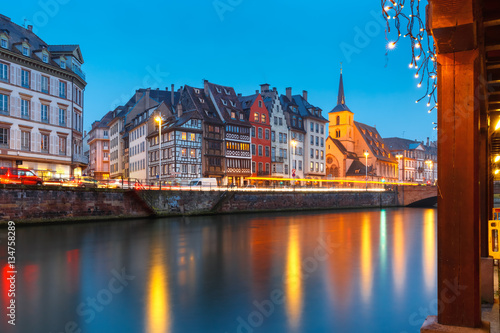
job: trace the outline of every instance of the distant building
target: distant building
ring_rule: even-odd
[[[368,173],[368,180],[379,181],[383,180],[392,181],[397,181],[397,160],[388,148],[376,128],[359,122],[354,121],[354,114],[345,103],[345,97],[343,84],[342,71],[340,75],[338,99],[337,104],[329,113],[329,136],[327,140],[327,162],[328,178],[339,177],[343,178],[364,179]]]
[[[270,116],[268,111],[260,94],[255,94],[249,96],[239,97],[245,116],[249,121],[252,126],[251,131],[251,144],[252,166],[252,176],[257,177],[271,177],[271,133]],[[267,180],[268,181],[258,181],[252,183],[264,184],[268,185],[271,181]]]
[[[87,138],[87,143],[89,147],[89,162],[86,174],[97,179],[108,179],[110,170],[109,147],[109,128],[108,124],[112,117],[112,112],[108,112],[100,121],[97,121],[92,124],[92,128],[89,132]]]
[[[14,23],[7,17],[0,15],[0,166],[19,166],[32,169],[40,176],[46,178],[67,178],[71,175],[81,175],[88,162],[83,153],[83,138],[84,92],[86,84],[85,75],[81,69],[83,58],[78,45],[49,45],[32,32],[32,26],[24,28]]]

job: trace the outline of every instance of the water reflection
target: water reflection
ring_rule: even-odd
[[[418,332],[421,323],[411,326],[408,319],[412,313],[429,306],[436,294],[436,211],[419,209],[388,209],[384,210],[352,210],[179,218],[75,225],[20,228],[17,235],[18,261],[18,322],[14,328],[0,321],[0,332],[64,332],[67,322],[75,322],[82,333],[91,332],[273,332]],[[90,315],[79,315],[75,309],[106,289],[113,271],[123,269],[135,277],[100,310]],[[4,309],[8,301],[8,286],[5,282],[6,268],[2,265],[1,304]],[[6,233],[0,233],[0,245],[5,243]],[[4,253],[0,251],[0,262],[6,263]]]

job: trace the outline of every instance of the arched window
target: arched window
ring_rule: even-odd
[[[336,131],[336,138],[339,138],[341,136],[341,132],[338,128]]]
[[[336,119],[336,125],[339,125],[340,123],[340,116],[337,116]]]
[[[261,123],[266,123],[266,115],[265,114],[261,114]]]

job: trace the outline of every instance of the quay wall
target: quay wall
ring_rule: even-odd
[[[376,207],[390,207],[398,205],[397,192],[274,192],[212,191],[131,191],[122,190],[36,187],[30,186],[17,187],[2,185],[0,189],[0,223],[4,224],[10,220],[27,223],[88,220],[90,221],[116,219],[184,215],[195,215],[268,211]]]

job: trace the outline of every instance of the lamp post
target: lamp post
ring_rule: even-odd
[[[431,160],[426,160],[425,162],[430,170],[431,174],[432,184],[431,182],[432,186],[434,182],[433,165],[433,161]]]
[[[294,139],[293,138],[290,142],[291,146],[290,157],[291,157],[291,161],[293,162],[293,155],[292,157],[293,151],[294,151],[297,144],[297,141]],[[292,171],[292,163],[290,165],[290,171],[292,172],[292,176],[294,173]],[[294,167],[293,169],[295,169]]]
[[[160,189],[161,191],[161,174],[162,170],[161,169],[162,165],[161,164],[162,160],[161,141],[161,135],[162,119],[160,115],[159,115],[155,117],[155,121],[159,123],[159,169],[158,176]]]
[[[365,174],[366,188],[367,191],[367,183],[368,179],[367,174],[368,167],[367,163],[367,159],[369,154],[368,151],[366,151],[364,152],[365,160]]]
[[[403,156],[402,154],[397,154],[396,157],[398,160],[398,182],[402,181],[401,180],[400,171],[400,161]]]

